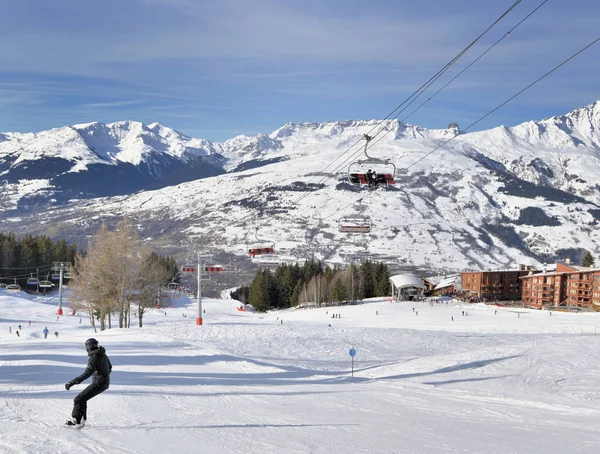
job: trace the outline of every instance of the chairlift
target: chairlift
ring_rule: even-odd
[[[339,226],[338,230],[342,233],[369,233],[372,228],[372,223],[371,219],[367,216],[350,216],[341,218],[338,222]]]
[[[396,166],[387,159],[374,158],[368,155],[367,150],[369,143],[373,138],[365,133],[364,137],[366,141],[364,152],[366,159],[360,159],[350,164],[348,170],[348,181],[352,184],[360,186],[368,185],[369,189],[376,189],[380,184],[390,185],[395,183]]]
[[[73,270],[71,265],[68,265],[63,275],[64,278],[67,279],[72,279],[74,276]]]
[[[51,275],[51,280],[54,281],[59,281],[60,279],[60,274],[56,274],[56,273]]]
[[[39,280],[36,278],[31,277],[27,279],[27,285],[33,286],[37,286],[39,284]]]
[[[219,265],[211,265],[213,266],[208,266],[204,267],[204,271],[207,272],[223,272],[223,266]]]
[[[0,283],[0,289],[5,289],[7,286],[5,283]]]
[[[182,273],[187,274],[196,274],[197,272],[197,266],[195,265],[182,265],[181,269]]]
[[[11,292],[17,292],[21,290],[21,286],[15,283],[13,284],[8,284],[6,287],[6,291]]]
[[[355,215],[346,216],[339,219],[338,222],[338,228],[339,232],[344,233],[369,233],[372,228],[372,222],[370,217],[362,214],[364,208],[361,203],[362,199],[358,200],[359,208],[359,213]]]
[[[270,254],[271,255],[266,255],[257,259],[256,262],[260,268],[264,268],[277,267],[281,265],[282,264],[282,260],[281,259],[278,255]]]
[[[47,280],[43,280],[39,282],[39,287],[42,288],[52,288],[54,285],[51,281]]]
[[[262,240],[258,238],[258,227],[256,227],[255,232],[256,241],[258,245],[250,247],[248,251],[250,257],[254,257],[258,255],[267,255],[274,254],[274,243],[266,240]],[[268,246],[264,245],[266,244],[271,244]]]
[[[167,284],[167,289],[170,290],[175,291],[179,291],[181,287],[179,283],[175,282],[171,282]]]

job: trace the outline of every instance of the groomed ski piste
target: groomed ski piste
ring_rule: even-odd
[[[600,313],[563,313],[478,305],[372,301],[362,305],[278,311],[266,314],[238,311],[239,301],[204,299],[204,326],[196,326],[197,302],[185,298],[173,300],[173,307],[150,311],[144,318],[144,328],[112,329],[94,334],[85,313],[57,317],[57,299],[0,292],[0,452],[5,453],[349,453],[598,453],[600,448]],[[105,347],[113,365],[110,389],[88,403],[88,423],[80,431],[62,426],[72,410],[72,399],[90,380],[67,391],[63,384],[82,373],[87,361],[83,342],[93,336]],[[349,349],[356,349],[353,378]],[[46,325],[51,333],[45,340],[42,332]],[[14,333],[21,324],[20,338]]]

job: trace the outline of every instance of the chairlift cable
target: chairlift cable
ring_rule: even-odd
[[[427,103],[466,71],[502,41],[506,38],[516,29],[530,17],[538,11],[548,0],[545,0],[514,26],[506,33],[481,54],[467,66],[443,86],[439,89],[425,101],[408,115],[401,120],[402,123]],[[334,172],[338,171],[349,161],[356,158],[360,151],[355,152],[340,164],[334,171]],[[393,130],[388,129],[380,138],[368,145],[369,148],[373,146]],[[325,179],[319,182],[321,183],[327,180]],[[380,133],[382,128],[374,137]],[[398,113],[399,115],[404,109]]]
[[[408,103],[411,104],[434,82],[438,79],[455,63],[461,58],[482,38],[496,25],[516,7],[523,0],[517,0],[499,17],[483,32],[441,69],[429,79],[384,118],[378,121],[377,124],[366,133],[368,135],[382,125],[388,119],[394,115],[403,106]],[[353,148],[362,141],[362,137],[320,171],[323,172],[339,159],[348,153]],[[296,204],[309,195],[305,193],[292,203]],[[348,157],[342,164],[338,165],[333,172],[338,171],[349,159]],[[317,183],[320,184],[332,177],[325,176]],[[383,127],[372,136],[375,137],[381,133]],[[352,155],[355,156],[362,151],[362,147]],[[307,183],[310,183],[316,177],[312,177]],[[405,110],[407,106],[402,110],[398,114]]]
[[[453,82],[489,52],[512,33],[530,17],[538,11],[542,6],[549,1],[545,0],[532,11],[513,27],[499,39],[489,47],[474,60],[428,98],[405,117],[400,120],[402,124],[415,113],[419,110]],[[386,136],[392,130],[388,130],[383,136],[369,145],[369,148],[372,147]]]
[[[511,97],[494,108],[465,128],[464,131],[467,131],[498,110],[544,79],[586,50],[595,44],[600,40],[600,36],[594,40],[559,64],[531,83]],[[457,137],[458,135],[447,140],[414,162],[405,169],[409,169]]]

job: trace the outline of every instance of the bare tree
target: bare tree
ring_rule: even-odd
[[[111,327],[111,314],[117,313],[120,328],[130,327],[131,305],[134,300],[138,302],[138,317],[140,327],[144,309],[148,307],[149,294],[156,296],[161,285],[169,281],[170,275],[165,269],[164,261],[158,260],[148,260],[152,253],[142,246],[135,228],[129,219],[125,218],[117,225],[115,232],[109,232],[105,225],[102,225],[94,241],[90,241],[86,257],[80,255],[75,259],[74,276],[69,286],[74,290],[71,297],[74,307],[86,306],[92,326],[96,329],[95,320],[99,321],[101,331]]]

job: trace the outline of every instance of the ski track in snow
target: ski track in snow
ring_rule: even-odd
[[[522,311],[521,317],[509,309],[482,306],[469,306],[469,316],[460,316],[462,306],[406,302],[396,304],[374,301],[359,306],[280,311],[266,314],[236,312],[239,302],[204,299],[205,326],[194,326],[196,305],[185,297],[174,301],[174,307],[147,313],[144,328],[114,329],[94,334],[84,313],[81,325],[78,316],[65,315],[56,321],[56,299],[0,292],[0,452],[9,454],[34,453],[341,453],[596,453],[600,444],[600,406],[600,336],[581,336],[600,325],[600,314],[575,314]],[[88,402],[88,423],[80,430],[62,426],[71,412],[72,400],[89,381],[65,392],[63,384],[83,371],[87,359],[82,342],[93,335],[105,346],[114,366],[109,390]],[[39,334],[45,326],[61,335],[45,339]],[[348,351],[356,348],[353,378]],[[20,338],[13,333],[19,323],[23,325]],[[331,319],[331,312],[343,314],[340,319]]]

